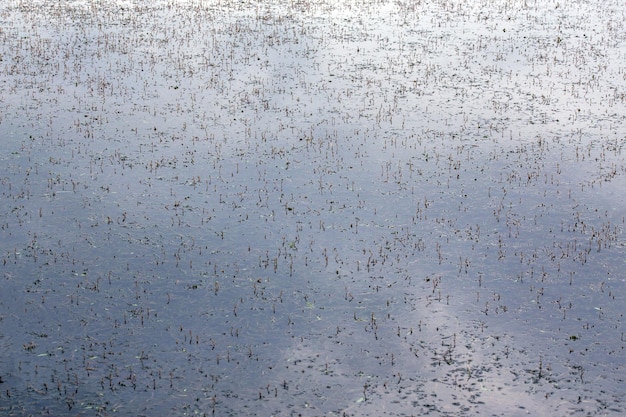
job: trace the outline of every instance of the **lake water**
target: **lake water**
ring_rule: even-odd
[[[626,228],[626,32],[623,6],[617,1],[402,2],[336,1],[32,1],[8,0],[0,4],[0,249],[0,410],[3,415],[241,416],[520,415],[623,416],[625,388]]]

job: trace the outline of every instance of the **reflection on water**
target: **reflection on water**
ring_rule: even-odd
[[[10,1],[2,6],[0,137],[4,143],[0,168],[2,267],[0,306],[0,409],[7,415],[86,413],[136,415],[172,414],[363,415],[555,414],[594,415],[622,414],[624,265],[624,97],[617,38],[624,28],[614,5],[595,12],[580,3],[564,8],[518,2],[509,11],[481,1],[461,5],[396,3],[267,2],[253,7],[234,2],[161,2],[149,6],[130,1],[94,5],[67,1],[52,6]]]

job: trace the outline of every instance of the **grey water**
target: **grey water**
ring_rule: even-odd
[[[27,2],[10,0],[0,5],[0,159],[0,280],[0,409],[3,415],[340,415],[623,415],[624,406],[625,216],[626,70],[623,13],[618,2],[495,2],[479,0],[455,4],[450,2],[202,1]]]

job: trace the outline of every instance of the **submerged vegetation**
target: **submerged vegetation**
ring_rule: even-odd
[[[626,364],[623,315],[626,296],[625,242],[626,45],[623,8],[618,1],[361,1],[182,1],[6,1],[0,5],[0,250],[0,410],[3,415],[337,415],[622,415]]]

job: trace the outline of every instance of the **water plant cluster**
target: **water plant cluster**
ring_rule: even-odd
[[[622,415],[626,365],[624,347],[626,174],[626,45],[623,9],[619,1],[390,1],[278,0],[38,1],[6,0],[0,6],[0,411],[2,415],[337,415]]]

